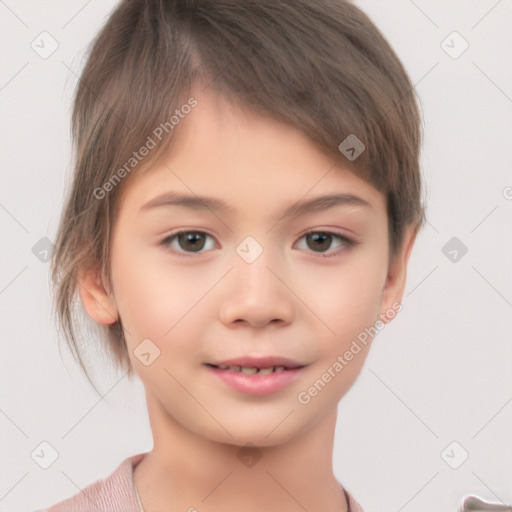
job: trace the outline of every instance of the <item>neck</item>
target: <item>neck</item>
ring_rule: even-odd
[[[344,493],[332,470],[332,456],[337,409],[327,412],[314,428],[284,443],[265,446],[249,446],[242,444],[229,444],[198,435],[186,429],[169,415],[155,398],[147,393],[147,402],[154,442],[154,447],[135,468],[134,479],[145,512],[153,512],[172,509],[189,511],[226,512],[244,510],[287,511],[320,510],[328,512],[343,512],[349,509]]]

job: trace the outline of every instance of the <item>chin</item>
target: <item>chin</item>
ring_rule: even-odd
[[[278,417],[270,417],[266,419],[261,418],[257,421],[238,421],[234,423],[225,421],[221,423],[225,430],[217,425],[208,429],[200,429],[195,433],[214,441],[235,446],[243,447],[249,444],[260,447],[269,447],[282,445],[300,436],[314,426],[298,425],[292,419],[293,413],[287,418],[287,414],[283,414]]]

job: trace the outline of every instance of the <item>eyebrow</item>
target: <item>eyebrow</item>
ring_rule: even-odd
[[[225,214],[234,212],[236,210],[221,199],[206,196],[188,195],[182,194],[174,191],[170,191],[158,196],[141,206],[140,210],[145,211],[160,207],[169,207],[176,206],[186,208],[197,211],[202,211],[209,210]],[[276,219],[291,218],[298,217],[309,213],[321,211],[337,206],[356,206],[369,208],[373,208],[371,204],[365,200],[352,194],[331,194],[315,197],[310,199],[297,202],[287,207],[276,215]]]

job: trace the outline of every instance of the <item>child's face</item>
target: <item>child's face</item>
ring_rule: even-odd
[[[388,273],[388,230],[384,195],[352,173],[335,165],[299,130],[234,109],[211,93],[194,94],[199,104],[181,121],[166,163],[134,176],[126,188],[115,225],[112,242],[112,273],[113,299],[110,305],[121,318],[132,363],[150,398],[187,430],[224,442],[244,444],[249,441],[262,446],[283,442],[308,430],[336,409],[339,401],[355,381],[365,360],[371,336],[364,345],[357,337],[400,301],[405,281],[406,256]],[[221,379],[218,372],[205,364],[245,356],[262,357],[267,356],[284,357],[304,365],[285,386],[276,391],[260,395],[235,389]],[[230,211],[178,206],[143,207],[158,196],[170,191],[189,196],[208,196],[228,204]],[[281,219],[279,213],[301,201],[328,194],[352,194],[369,204],[341,204]],[[147,367],[133,353],[145,338],[157,346],[161,354]],[[333,233],[359,242],[351,247],[342,238],[305,236],[309,231]],[[173,231],[194,231],[196,238],[176,237],[163,243]],[[338,361],[342,368],[329,379],[323,374]],[[318,393],[308,391],[319,379],[325,384]],[[343,355],[352,347],[351,361]]]

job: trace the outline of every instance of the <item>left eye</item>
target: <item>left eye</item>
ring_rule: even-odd
[[[307,246],[313,246],[312,252],[316,253],[323,257],[331,257],[337,255],[345,249],[352,247],[356,242],[342,235],[330,232],[318,231],[311,231],[302,236],[299,240],[305,239]],[[213,237],[206,233],[199,231],[182,231],[171,234],[160,243],[165,247],[174,251],[181,255],[188,254],[200,253],[206,244],[205,239],[210,238],[213,242]],[[331,248],[333,238],[340,241],[339,249],[324,255],[324,250]],[[210,249],[215,247],[215,242],[210,245]]]
[[[318,231],[312,231],[302,236],[299,240],[306,239],[306,243],[308,244],[312,243],[316,248],[312,251],[318,253],[322,257],[332,257],[340,255],[341,252],[355,245],[356,242],[345,236],[330,232]],[[332,252],[324,254],[322,249],[328,249],[331,247],[333,238],[341,241],[338,249]],[[316,250],[320,248],[320,252]]]

